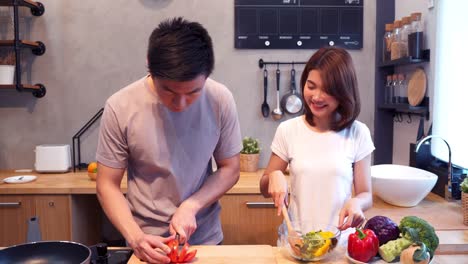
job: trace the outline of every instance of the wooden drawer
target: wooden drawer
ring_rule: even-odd
[[[71,226],[70,195],[36,195],[35,200],[36,216],[38,217],[42,236],[42,240],[71,240]]]
[[[33,196],[23,195],[0,195],[0,246],[9,246],[26,242],[27,232],[27,226],[29,218],[33,217],[35,212],[34,205]]]
[[[277,229],[283,220],[281,216],[276,216],[276,210],[271,198],[265,198],[259,194],[227,194],[222,197],[220,201],[222,208],[221,215],[221,219],[224,236],[223,244],[264,244],[276,246],[277,236]]]

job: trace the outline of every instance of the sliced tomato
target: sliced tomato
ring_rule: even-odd
[[[195,248],[193,251],[186,252],[188,253],[186,254],[184,262],[189,262],[194,259],[195,255],[196,255],[197,251]]]
[[[191,246],[187,243],[185,243],[182,247],[181,245],[179,249],[179,243],[177,239],[175,239],[170,241],[166,244],[170,247],[171,251],[171,252],[166,255],[170,258],[171,263],[184,263],[189,262],[194,259],[194,258],[196,254],[197,250],[189,251],[189,246]]]
[[[178,250],[179,242],[176,240],[172,240],[167,243],[171,251],[167,255],[173,263],[177,263],[178,259]]]
[[[185,258],[188,250],[189,244],[187,243],[185,243],[181,250],[179,252],[178,257],[178,261],[181,262],[185,262]]]

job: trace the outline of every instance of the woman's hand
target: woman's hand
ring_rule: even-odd
[[[350,198],[344,205],[340,212],[339,217],[339,221],[338,226],[340,230],[344,230],[350,227],[358,227],[364,224],[366,220],[362,209],[361,208],[361,200],[360,202],[358,198]],[[345,220],[346,217],[346,222]]]
[[[282,171],[278,170],[277,170],[270,172],[268,176],[269,180],[268,192],[271,196],[273,199],[274,203],[277,208],[277,215],[279,216],[281,213],[282,206],[286,203],[286,198],[288,185],[287,180],[285,176]]]
[[[195,231],[197,227],[196,218],[196,210],[191,206],[189,202],[186,201],[180,205],[178,209],[177,209],[172,217],[169,227],[169,231],[172,235],[179,234],[179,242],[184,243],[190,239],[190,237]]]
[[[132,248],[136,257],[137,257],[142,261],[150,263],[170,263],[170,258],[166,255],[170,252],[170,248],[165,244],[174,239],[174,235],[166,238],[142,233],[134,240],[129,242],[129,244]]]

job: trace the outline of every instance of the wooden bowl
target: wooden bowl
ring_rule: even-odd
[[[97,175],[97,173],[94,173],[88,172],[88,176],[91,180],[96,181]]]

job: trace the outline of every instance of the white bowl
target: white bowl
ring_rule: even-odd
[[[374,193],[381,199],[390,204],[403,207],[412,207],[417,205],[422,200],[423,200],[436,184],[438,177],[436,174],[420,169],[412,167],[392,164],[384,164],[380,165],[375,165],[371,167],[372,188]]]

